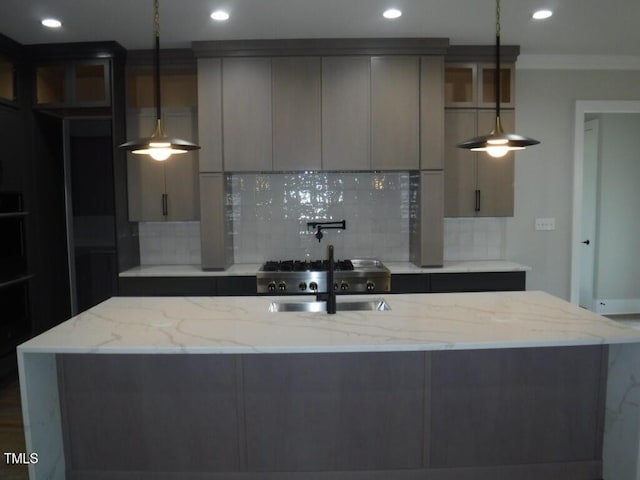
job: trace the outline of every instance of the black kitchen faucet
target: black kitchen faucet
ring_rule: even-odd
[[[328,268],[326,272],[326,292],[322,293],[318,292],[316,295],[316,301],[326,301],[326,310],[327,314],[336,314],[336,293],[334,285],[334,272],[335,268],[334,259],[334,248],[332,244],[327,247],[328,257]]]
[[[307,222],[307,229],[311,228],[315,228],[316,232],[315,236],[319,243],[323,237],[322,230],[333,229],[339,229],[346,230],[346,220],[342,219],[344,220],[338,221],[316,222]]]

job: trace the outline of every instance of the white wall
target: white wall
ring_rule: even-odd
[[[515,216],[507,221],[506,242],[506,259],[533,267],[527,276],[527,288],[546,291],[566,299],[570,299],[570,283],[573,159],[575,100],[640,100],[640,71],[518,70],[516,84],[517,132],[540,140],[541,144],[516,154],[515,179]],[[534,221],[536,217],[554,217],[556,221],[556,231],[534,231]]]

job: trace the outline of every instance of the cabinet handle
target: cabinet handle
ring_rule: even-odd
[[[475,211],[478,212],[480,211],[481,207],[481,192],[478,188],[478,190],[475,190]]]
[[[168,194],[164,193],[166,194],[162,194],[162,212],[163,216],[167,216],[168,214]]]

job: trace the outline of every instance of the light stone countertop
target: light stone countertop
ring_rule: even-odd
[[[302,301],[299,297],[114,297],[30,340],[18,347],[20,353],[298,353],[325,352],[423,351],[451,349],[474,349],[631,343],[640,343],[640,331],[587,311],[541,291],[511,292],[383,295],[392,309],[388,311],[321,313],[267,313],[271,300]],[[346,300],[355,296],[339,296],[338,301]],[[357,296],[358,300],[376,296]]]
[[[488,261],[455,261],[445,262],[444,267],[421,268],[409,262],[383,262],[393,274],[447,273],[490,272],[523,271],[530,271],[532,268],[513,262],[498,260]],[[199,265],[155,265],[139,266],[120,273],[119,277],[189,277],[212,276],[248,276],[255,275],[261,264],[254,263],[252,264],[235,264],[225,270],[215,271],[203,271]]]

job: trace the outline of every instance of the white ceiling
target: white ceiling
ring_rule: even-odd
[[[161,48],[187,48],[193,40],[206,40],[286,38],[403,37],[447,37],[451,44],[493,44],[495,36],[495,0],[160,0]],[[521,45],[521,53],[529,55],[593,55],[640,56],[640,0],[502,0],[502,44]],[[0,33],[24,44],[115,40],[128,49],[152,49],[153,15],[153,0],[0,0]],[[545,7],[554,10],[554,17],[542,22],[531,20],[532,11]],[[208,16],[216,8],[225,8],[232,16],[226,23],[213,22]],[[45,29],[39,22],[45,16],[54,16],[64,22],[60,30]],[[391,5],[404,11],[403,16],[393,21],[383,19],[380,13]]]

